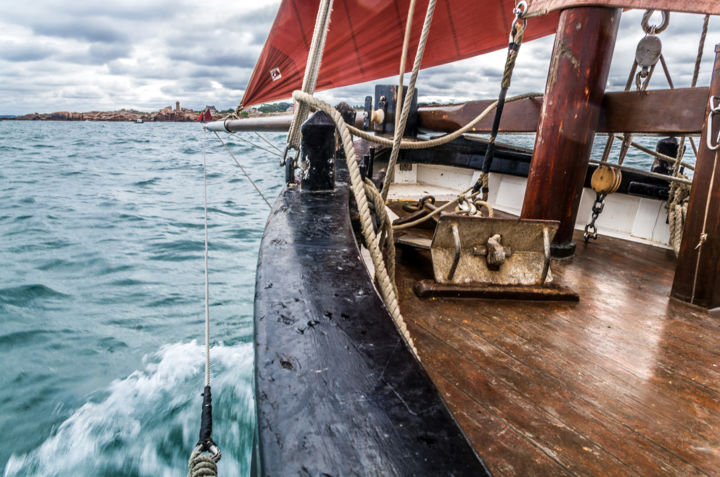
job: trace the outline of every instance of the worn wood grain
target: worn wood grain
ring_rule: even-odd
[[[708,87],[651,90],[641,93],[632,91],[624,92],[608,92],[603,97],[597,130],[602,133],[621,132],[659,134],[700,133],[704,119],[703,111],[707,101]],[[423,106],[419,108],[419,120],[422,127],[431,130],[451,132],[465,125],[491,104],[494,100],[481,100],[452,105]],[[500,132],[508,133],[533,132],[537,130],[543,98],[537,97],[509,103],[505,106],[500,125]],[[474,126],[473,131],[487,133],[492,129],[492,114]]]
[[[493,421],[479,420],[488,429],[509,429],[570,473],[584,475],[716,475],[720,464],[720,353],[720,327],[716,317],[668,298],[675,263],[671,252],[603,237],[595,244],[579,246],[572,261],[552,262],[556,281],[573,287],[581,296],[578,304],[435,299],[422,301],[410,290],[416,281],[431,276],[428,254],[403,250],[399,256],[398,281],[402,309],[426,367],[455,414],[473,413],[471,402],[492,414]],[[526,475],[535,461],[530,454],[493,448],[496,455],[487,459],[492,471],[498,469],[504,475]],[[481,429],[473,420],[460,417],[459,421],[478,450],[485,455],[488,444],[477,436]],[[527,467],[504,465],[515,457],[527,463]],[[536,475],[549,475],[542,469]]]
[[[720,151],[709,149],[707,138],[711,138],[711,143],[716,144],[718,136],[718,117],[716,114],[714,127],[706,120],[703,129],[695,174],[693,180],[678,261],[678,266],[673,285],[672,296],[708,308],[720,307]],[[716,45],[716,54],[709,94],[714,97],[720,96],[720,45]],[[704,109],[706,118],[711,108],[709,101]],[[701,238],[704,233],[707,240],[702,243]]]

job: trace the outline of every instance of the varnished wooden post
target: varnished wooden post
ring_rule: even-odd
[[[594,137],[598,124],[600,111],[621,14],[620,8],[580,7],[565,10],[561,12],[547,80],[543,105],[521,214],[523,218],[560,220],[560,226],[553,242],[552,251],[554,256],[571,256],[575,248],[572,237]]]
[[[709,308],[720,307],[720,157],[716,157],[716,151],[708,149],[706,137],[709,133],[714,144],[720,128],[720,117],[716,115],[713,122],[713,131],[709,131],[707,119],[710,108],[709,100],[705,113],[706,118],[704,123],[693,180],[687,214],[679,256],[671,294],[675,298]],[[716,45],[715,50],[716,54],[709,96],[720,97],[720,45]],[[703,231],[703,224],[706,221],[705,231],[707,237],[702,246],[698,247]]]

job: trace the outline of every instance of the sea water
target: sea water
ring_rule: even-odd
[[[206,150],[208,166],[212,372],[214,407],[214,436],[224,454],[219,469],[224,476],[248,475],[254,422],[252,387],[252,311],[257,250],[269,209],[213,135],[204,136],[198,123],[155,123],[33,122],[5,121],[0,124],[0,375],[0,468],[5,476],[170,476],[183,475],[199,429],[204,359],[203,195],[202,154]],[[281,189],[283,172],[275,155],[247,144],[250,140],[274,153],[274,149],[251,132],[225,138],[228,145],[272,203]],[[625,163],[648,171],[651,161],[632,151]],[[501,141],[532,147],[532,136],[504,136]],[[285,134],[265,134],[278,149],[284,146]],[[598,159],[606,139],[598,138],[592,155]],[[658,138],[644,138],[640,142],[652,147]]]
[[[177,476],[186,473],[188,457],[198,437],[204,374],[204,330],[203,133],[198,123],[1,122],[0,127],[0,392],[0,468],[5,476]],[[254,422],[252,387],[252,313],[257,252],[269,209],[214,136],[207,136],[209,249],[214,435],[223,453],[220,469],[224,476],[248,475]],[[284,175],[275,156],[251,147],[239,135],[225,140],[271,202],[278,195]],[[285,134],[267,134],[270,141],[283,145]],[[243,137],[271,148],[248,132]]]

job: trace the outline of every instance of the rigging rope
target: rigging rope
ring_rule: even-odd
[[[270,209],[272,206],[260,189],[237,159],[229,148],[216,131],[213,131],[215,135],[223,145],[234,161],[241,170],[245,176],[250,182],[261,197],[265,202]]]
[[[436,4],[436,0],[430,0],[428,5],[424,22],[414,61],[413,68],[408,86],[408,90],[400,113],[400,119],[398,123],[397,118],[397,106],[396,109],[396,124],[390,157],[388,163],[381,193],[382,199],[386,201],[389,190],[389,187],[394,177],[394,169],[399,153],[401,140],[405,130],[415,90],[415,85],[421,65],[423,56],[433,17]],[[409,24],[412,18],[408,17],[408,25],[406,29],[406,39],[409,38]],[[400,100],[395,103],[399,106]],[[403,49],[408,46],[404,44]]]
[[[668,216],[668,222],[670,230],[671,245],[676,256],[679,256],[686,215],[688,207],[690,192],[690,185],[677,184],[673,182],[670,186],[667,204]],[[709,14],[704,17],[702,30],[699,42],[692,80],[691,87],[695,87],[697,83],[709,24]],[[687,176],[680,173],[680,162],[684,149],[684,140],[684,135],[678,149],[678,160],[674,163],[673,170],[673,177],[682,177],[687,179]],[[698,153],[694,141],[690,138],[691,145],[697,158]],[[693,285],[693,298],[694,296],[694,287]]]
[[[526,21],[522,19],[524,14],[527,10],[527,2],[521,1],[514,9],[515,17],[512,23],[505,66],[501,82],[501,88],[498,99],[490,137],[484,158],[481,172],[474,189],[482,191],[482,201],[488,201],[489,185],[488,181],[490,169],[494,158],[495,148],[495,141],[498,133],[503,110],[506,99],[507,92],[510,86],[512,75],[524,34],[526,26]]]
[[[416,0],[411,0],[409,5],[403,43],[401,52],[401,56],[399,74],[399,81],[397,95],[395,118],[395,129],[398,129],[400,121],[400,115],[403,101],[404,77],[409,46],[410,35]]]
[[[333,0],[321,0],[319,7],[314,30],[303,79],[302,91],[311,94],[314,92],[321,63],[332,10]],[[310,109],[305,104],[298,104],[298,107],[294,114],[287,138],[286,155],[289,148],[299,150],[301,138],[301,125],[307,118]]]

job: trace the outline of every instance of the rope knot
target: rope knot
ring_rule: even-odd
[[[699,242],[698,243],[695,247],[696,251],[697,250],[707,241],[708,235],[707,233],[702,233],[700,236]]]
[[[206,452],[203,445],[197,445],[193,451],[188,463],[189,472],[188,473],[188,477],[218,477],[217,463],[221,459],[221,454],[218,450],[216,453]]]

